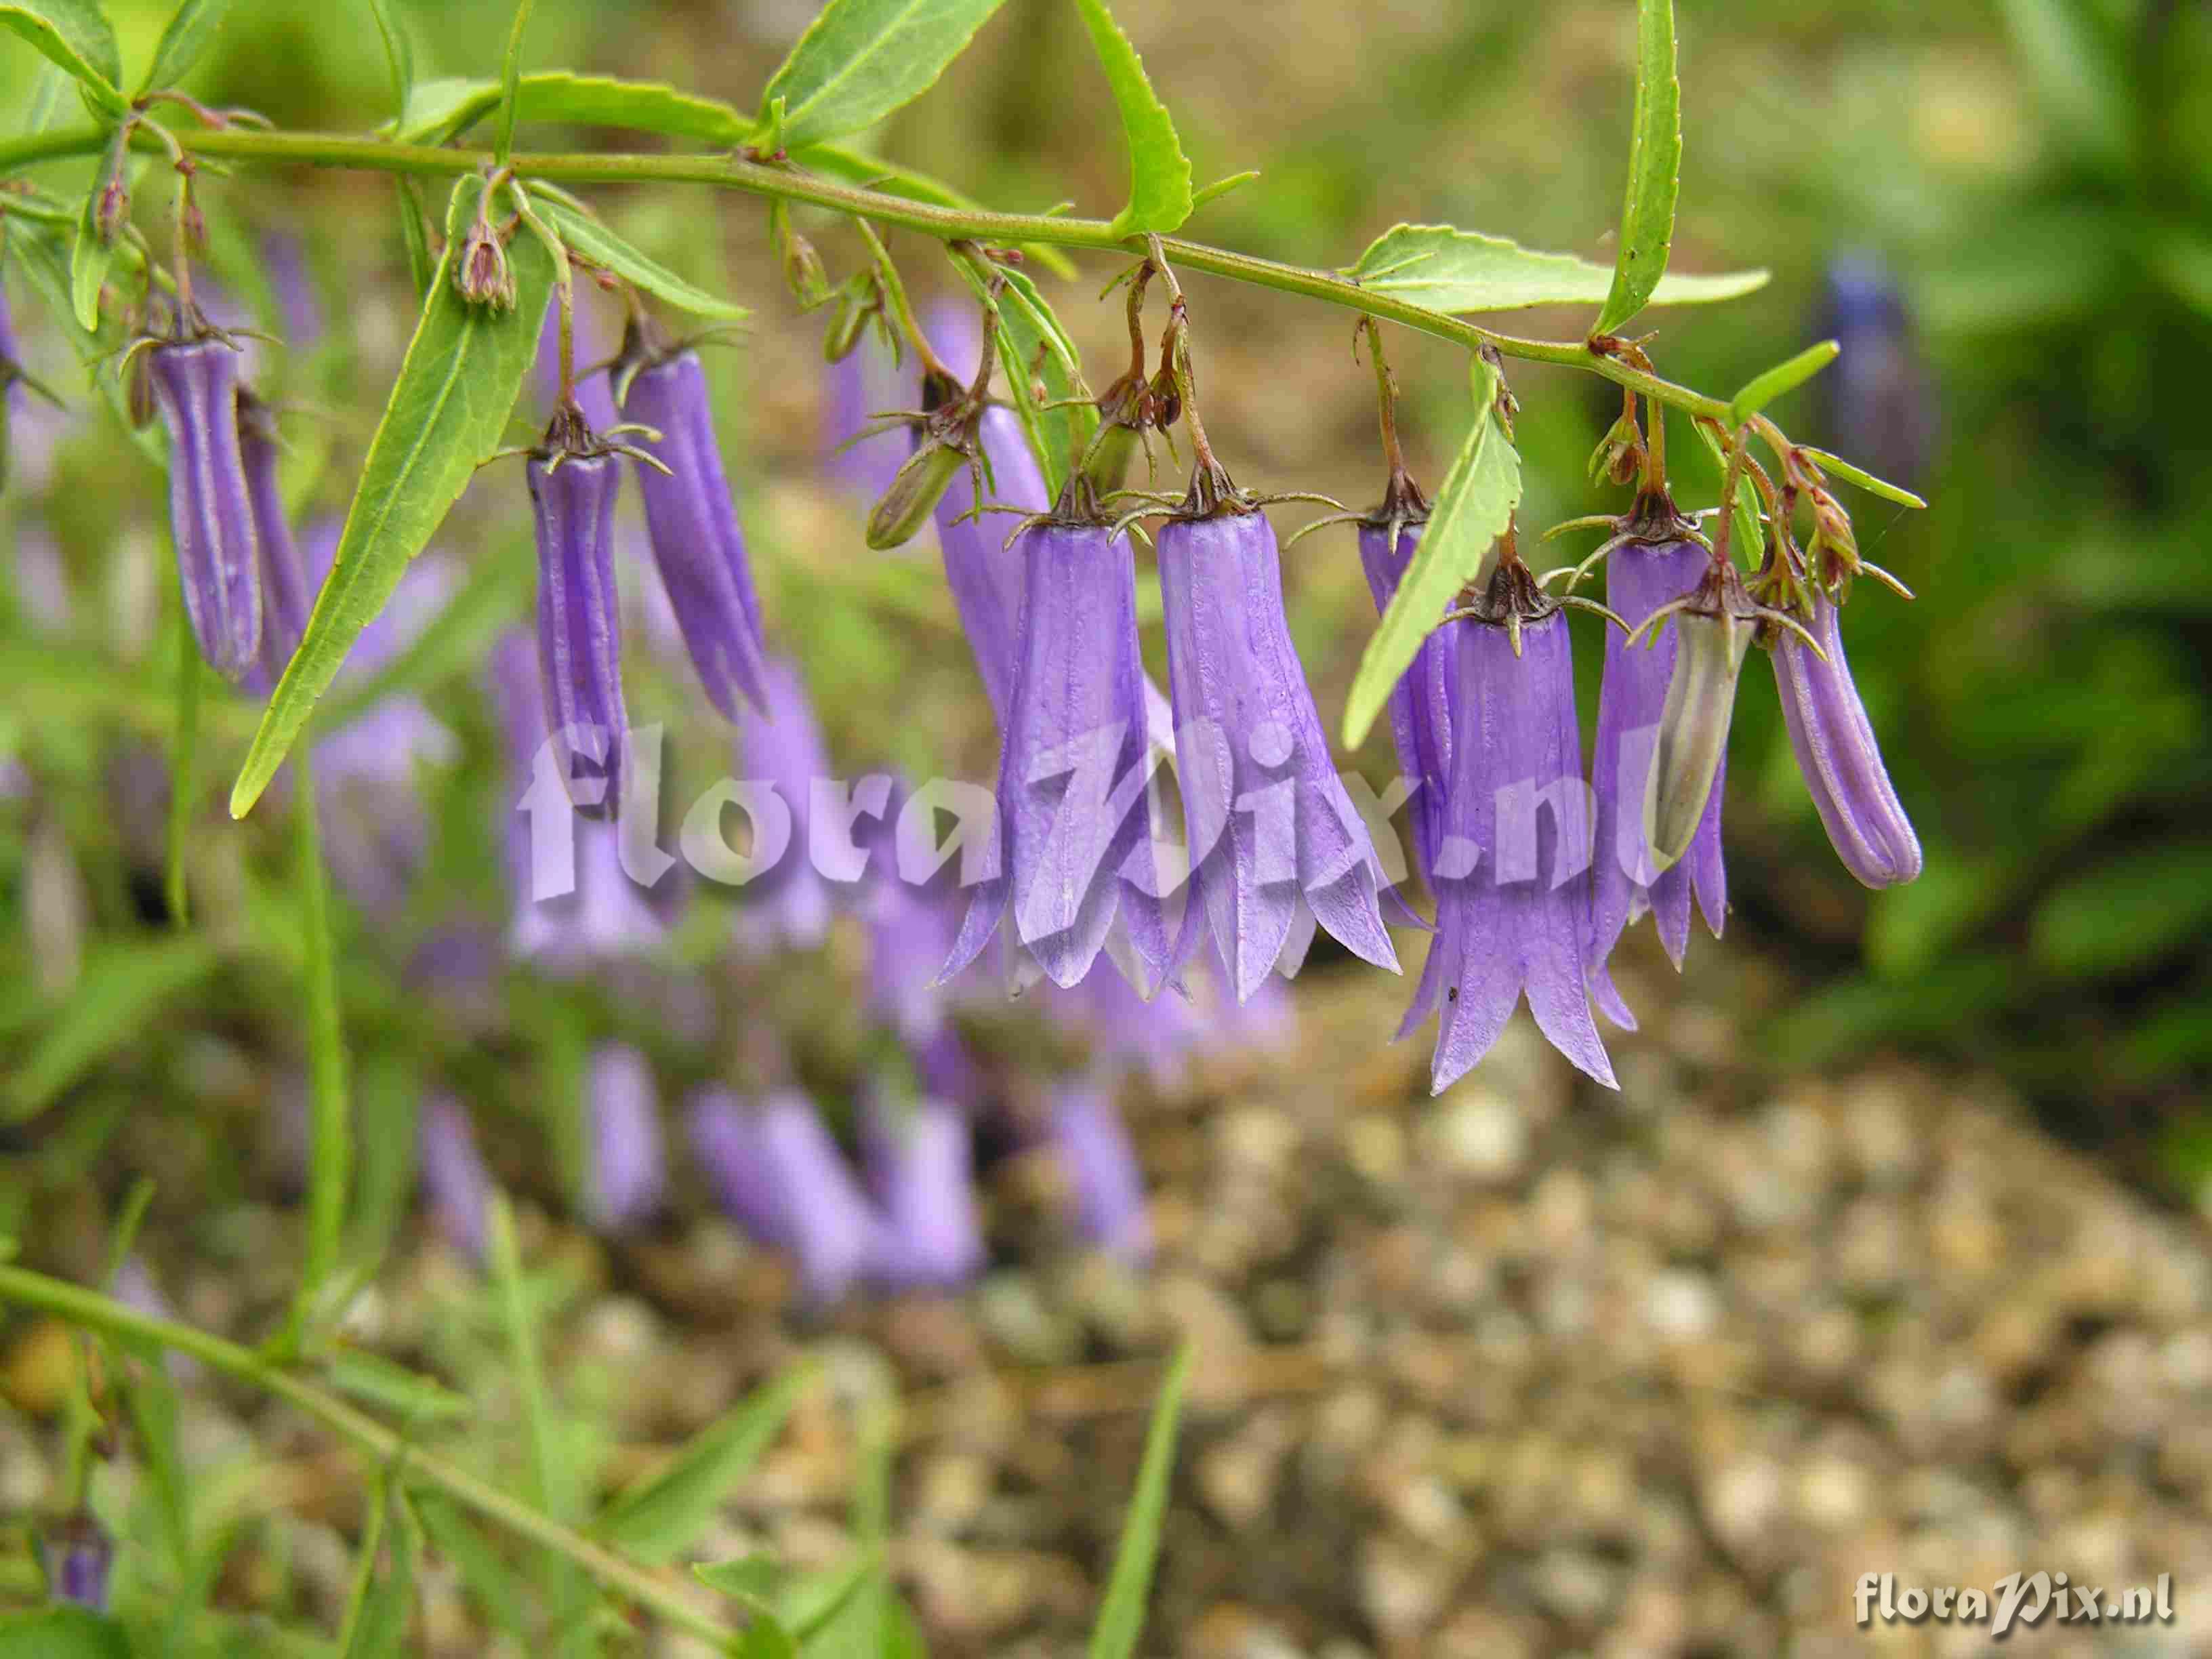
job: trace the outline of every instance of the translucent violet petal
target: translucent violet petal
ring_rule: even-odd
[[[1445,627],[1431,632],[1391,693],[1389,706],[1394,743],[1403,777],[1416,787],[1407,804],[1418,865],[1425,879],[1433,883],[1434,854],[1442,837],[1451,761],[1449,694],[1455,630]],[[1421,526],[1402,527],[1393,547],[1386,526],[1362,523],[1358,538],[1359,555],[1378,616],[1385,611],[1421,538]]]
[[[538,614],[540,665],[549,727],[580,807],[611,816],[616,811],[623,750],[629,731],[619,668],[620,623],[612,558],[612,520],[620,480],[619,460],[612,454],[532,454],[526,469],[536,523],[539,570]]]
[[[145,354],[147,372],[171,441],[170,511],[185,610],[205,660],[226,678],[240,680],[254,664],[263,628],[259,558],[236,420],[238,352],[220,340],[208,337],[150,348]]]

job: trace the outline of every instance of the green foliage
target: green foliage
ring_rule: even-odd
[[[1650,300],[1665,271],[1672,241],[1681,157],[1680,91],[1677,76],[1673,0],[1638,0],[1637,78],[1631,152],[1613,281],[1592,331],[1594,337],[1613,334],[1634,317]]]
[[[1769,404],[1797,388],[1834,361],[1841,350],[1837,342],[1830,339],[1814,345],[1757,375],[1737,392],[1730,404],[1727,422],[1732,429],[1741,427]]]
[[[234,0],[182,0],[163,31],[139,90],[143,93],[175,86],[192,69],[212,45],[233,5]]]
[[[514,99],[518,124],[556,124],[629,129],[726,148],[750,141],[754,125],[732,105],[678,90],[665,84],[554,70],[520,76]],[[485,79],[453,77],[415,83],[392,133],[401,143],[434,143],[454,139],[501,107],[503,84]]]
[[[105,940],[88,954],[68,1005],[56,1011],[42,1037],[17,1066],[0,1093],[0,1122],[21,1121],[46,1108],[84,1073],[120,1046],[140,1039],[161,1007],[208,975],[222,959],[215,945],[204,937],[187,936]]]
[[[926,91],[1001,4],[1003,0],[830,0],[763,88],[760,120],[787,148],[841,138],[872,126]]]
[[[1485,584],[1495,569],[1495,543],[1510,521],[1522,492],[1522,470],[1501,404],[1502,379],[1495,365],[1479,355],[1471,362],[1474,416],[1466,437],[1437,495],[1419,544],[1381,622],[1369,641],[1346,699],[1342,738],[1348,747],[1358,747],[1386,704],[1391,691],[1462,586]]]
[[[0,27],[22,38],[77,81],[97,107],[119,112],[126,104],[119,88],[122,77],[119,55],[113,31],[97,0],[7,0],[0,5]]]
[[[1526,250],[1508,239],[1437,225],[1401,224],[1381,234],[1344,273],[1372,291],[1396,295],[1435,311],[1457,314],[1600,301],[1618,278],[1608,270],[1572,256]],[[1739,297],[1765,286],[1769,273],[1753,270],[1715,276],[1663,275],[1644,303],[1665,305],[1707,303]]]
[[[577,258],[614,272],[663,301],[693,314],[728,321],[744,320],[747,309],[698,288],[635,248],[599,220],[541,191],[534,208]]]
[[[611,1502],[598,1522],[597,1530],[611,1542],[647,1561],[665,1560],[690,1547],[711,1522],[719,1506],[744,1479],[778,1433],[797,1401],[814,1380],[807,1367],[793,1367],[693,1437],[665,1467],[637,1482]]]
[[[1194,209],[1191,167],[1169,112],[1154,91],[1139,55],[1103,0],[1075,0],[1119,109],[1127,149],[1131,177],[1129,200],[1112,221],[1115,233],[1122,236],[1145,233],[1166,234],[1178,228]]]
[[[78,1607],[58,1607],[25,1613],[0,1615],[0,1659],[131,1659],[131,1649],[125,1626],[113,1619]]]
[[[243,816],[265,788],[362,630],[389,599],[405,566],[422,549],[474,473],[497,447],[535,348],[537,328],[552,281],[550,256],[531,237],[517,237],[509,251],[519,294],[516,307],[502,313],[468,305],[455,289],[449,273],[483,188],[481,180],[464,179],[455,187],[446,217],[447,250],[367,457],[330,575],[317,599],[303,638],[274,693],[231,795],[232,815]]]
[[[1153,1570],[1159,1551],[1174,1463],[1175,1447],[1183,1395],[1194,1353],[1186,1344],[1171,1362],[1154,1407],[1134,1490],[1107,1588],[1087,1650],[1088,1659],[1130,1659],[1142,1630]]]

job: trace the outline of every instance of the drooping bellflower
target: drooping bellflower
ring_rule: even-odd
[[[984,1264],[984,1251],[973,1185],[972,1132],[967,1114],[955,1103],[930,1097],[901,1101],[879,1086],[863,1102],[858,1140],[866,1182],[882,1218],[880,1249],[872,1276],[892,1287],[954,1287],[974,1278]]]
[[[261,635],[256,665],[246,678],[250,689],[264,696],[273,690],[305,632],[313,602],[306,567],[285,511],[278,478],[279,453],[272,410],[249,392],[240,387],[236,398],[239,442],[255,535],[263,609]]]
[[[666,1182],[657,1096],[650,1066],[642,1054],[627,1045],[608,1044],[595,1050],[589,1059],[585,1082],[592,1159],[587,1176],[586,1206],[593,1225],[605,1233],[628,1232],[649,1218],[661,1201]]]
[[[1589,1006],[1590,813],[1583,775],[1568,628],[1564,615],[1539,592],[1518,558],[1502,561],[1473,618],[1445,623],[1456,630],[1452,770],[1443,840],[1439,849],[1437,929],[1402,1036],[1434,1012],[1442,1016],[1432,1066],[1432,1088],[1441,1093],[1491,1048],[1524,992],[1540,1030],[1577,1066],[1607,1086],[1616,1085]]]
[[[811,1102],[792,1089],[775,1090],[757,1105],[749,1105],[726,1090],[702,1091],[690,1107],[690,1132],[694,1149],[725,1212],[757,1242],[794,1256],[804,1300],[816,1308],[836,1302],[883,1257],[882,1225]]]
[[[1770,653],[1786,726],[1803,777],[1834,848],[1850,874],[1876,890],[1911,881],[1922,872],[1923,850],[1887,775],[1873,729],[1851,676],[1840,635],[1840,607],[1824,593],[1815,592],[1808,629],[1828,659],[1824,662],[1792,633],[1781,631]]]
[[[1276,537],[1264,514],[1243,502],[1226,482],[1202,472],[1182,510],[1161,529],[1158,541],[1180,784],[1192,876],[1181,954],[1207,927],[1238,1000],[1252,996],[1272,969],[1294,976],[1317,923],[1359,957],[1395,972],[1399,964],[1378,909],[1379,872],[1370,834],[1338,776],[1285,616]]]
[[[1836,339],[1842,349],[1837,362],[1814,382],[1827,442],[1846,447],[1879,475],[1910,488],[1917,488],[1927,473],[1940,437],[1936,403],[1928,369],[1917,344],[1904,295],[1881,262],[1862,252],[1836,257],[1827,269],[1815,337]]]
[[[1000,861],[998,873],[976,887],[945,975],[971,963],[1005,919],[1023,951],[1054,984],[1071,987],[1090,972],[1118,917],[1125,915],[1131,950],[1121,967],[1137,971],[1144,994],[1157,990],[1170,951],[1145,799],[1150,774],[1146,704],[1135,623],[1133,561],[1127,536],[1078,518],[1054,518],[1024,529],[1016,546],[1025,563],[1019,662],[1002,737],[997,795]]]
[[[761,613],[741,530],[717,442],[706,377],[696,350],[667,349],[634,324],[616,373],[623,418],[659,433],[638,434],[639,448],[665,464],[665,473],[641,460],[635,469],[653,552],[690,656],[710,700],[726,720],[736,720],[741,702],[765,705]]]
[[[1594,850],[1593,960],[1602,967],[1625,928],[1648,908],[1668,957],[1680,968],[1686,948],[1692,890],[1710,932],[1718,938],[1726,915],[1726,891],[1721,835],[1723,775],[1717,769],[1687,853],[1670,864],[1659,858],[1647,839],[1644,810],[1665,707],[1680,649],[1677,624],[1662,623],[1650,640],[1629,644],[1618,629],[1607,629],[1592,773],[1596,812]],[[1711,556],[1705,547],[1686,537],[1647,540],[1631,536],[1620,540],[1605,556],[1607,605],[1633,629],[1659,607],[1694,592],[1706,572]],[[1601,1006],[1609,993],[1599,985]]]
[[[238,350],[221,338],[209,335],[152,345],[144,353],[145,370],[171,441],[169,476],[171,519],[185,610],[205,661],[227,678],[240,680],[254,665],[261,638],[263,603],[258,553],[237,422]]]
[[[1389,709],[1393,738],[1402,775],[1415,788],[1408,807],[1417,865],[1433,889],[1435,850],[1441,840],[1450,763],[1449,690],[1454,629],[1438,629],[1425,637],[1413,660],[1390,693]],[[1391,498],[1360,523],[1358,537],[1359,556],[1378,615],[1385,612],[1418,547],[1427,514],[1416,493],[1412,499]]]
[[[618,455],[595,437],[574,404],[556,411],[543,445],[528,458],[526,471],[535,521],[539,565],[538,609],[539,655],[548,726],[578,807],[612,816],[617,809],[628,725],[619,666],[620,621],[613,567],[613,514],[620,479]]]

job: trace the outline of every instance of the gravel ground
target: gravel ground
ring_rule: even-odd
[[[1003,1158],[987,1177],[994,1268],[964,1297],[855,1304],[809,1328],[789,1317],[783,1268],[695,1209],[648,1240],[610,1248],[526,1208],[526,1250],[579,1285],[548,1342],[563,1398],[604,1425],[606,1480],[617,1485],[802,1349],[827,1374],[702,1553],[775,1548],[799,1564],[842,1551],[858,1398],[896,1389],[902,1403],[896,1561],[939,1656],[1049,1659],[1080,1653],[1166,1350],[1187,1334],[1198,1355],[1146,1652],[1199,1659],[1515,1659],[1516,1656],[1952,1654],[1981,1648],[1987,1626],[1853,1625],[1859,1575],[1889,1571],[1898,1585],[1980,1585],[2039,1568],[2112,1591],[2171,1574],[2173,1619],[2120,1628],[2044,1621],[2008,1638],[2022,1653],[2212,1653],[2212,1279],[2201,1221],[2162,1212],[2039,1133],[2000,1086],[1878,1058],[1822,1078],[1779,1078],[1741,1058],[1737,1030],[1780,994],[1774,976],[1735,946],[1698,952],[1687,981],[1638,957],[1624,979],[1645,1034],[1613,1040],[1623,1093],[1591,1090],[1517,1022],[1489,1061],[1442,1099],[1428,1099],[1422,1045],[1382,1046],[1402,990],[1377,975],[1329,971],[1301,986],[1299,1032],[1287,1048],[1194,1064],[1187,1087],[1125,1096],[1153,1194],[1158,1261],[1143,1276],[1077,1249],[1056,1217],[1053,1171],[1031,1153]],[[495,1360],[471,1376],[453,1326],[473,1294],[465,1263],[420,1235],[357,1314],[361,1338],[417,1364],[428,1353],[500,1423],[513,1409]],[[294,1572],[333,1601],[343,1593],[358,1474],[312,1434],[263,1421],[255,1506],[285,1515]],[[170,1274],[181,1313],[223,1328],[281,1285],[286,1252],[250,1242],[290,1222],[249,1205],[225,1225],[268,1285],[232,1264],[184,1263]],[[0,1416],[0,1509],[36,1502],[49,1440]],[[250,1398],[195,1390],[185,1443],[210,1462],[238,1450]],[[453,1575],[435,1569],[424,1608],[428,1652],[483,1653]],[[50,1331],[18,1328],[3,1376],[17,1403],[33,1407]],[[224,1600],[254,1601],[251,1569],[227,1575]]]

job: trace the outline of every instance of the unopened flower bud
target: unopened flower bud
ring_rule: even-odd
[[[96,234],[102,244],[112,244],[130,215],[131,202],[129,188],[121,173],[118,171],[105,179],[96,197],[94,210],[94,223]]]
[[[827,301],[832,295],[823,263],[812,243],[792,227],[787,205],[777,200],[770,210],[770,237],[778,252],[787,287],[803,309],[810,310]]]
[[[497,313],[512,309],[516,302],[516,283],[498,232],[489,222],[480,219],[471,226],[454,265],[453,279],[458,291],[471,304],[486,306]]]
[[[1825,595],[1815,594],[1808,629],[1827,658],[1824,663],[1794,633],[1781,633],[1771,653],[1785,723],[1809,792],[1839,858],[1854,877],[1870,888],[1881,888],[1911,881],[1923,869],[1923,851],[1885,769],[1873,729],[1850,672],[1840,635],[1839,608]]]
[[[968,462],[966,456],[953,445],[933,435],[903,464],[869,515],[866,528],[866,546],[878,551],[900,546],[913,537],[928,520],[937,502]]]
[[[1751,619],[1722,611],[1711,613],[1692,611],[1678,613],[1673,623],[1678,641],[1675,665],[1661,716],[1651,769],[1652,782],[1644,804],[1647,840],[1655,864],[1662,871],[1681,859],[1696,835],[1724,756],[1741,667],[1756,629]]]
[[[823,347],[824,361],[832,363],[842,362],[858,347],[865,327],[876,311],[878,301],[871,282],[858,278],[838,288],[834,296],[835,308],[824,333]]]
[[[1643,434],[1632,415],[1625,411],[1608,430],[1590,457],[1587,471],[1593,483],[1601,474],[1615,485],[1626,485],[1636,477],[1644,461]]]

